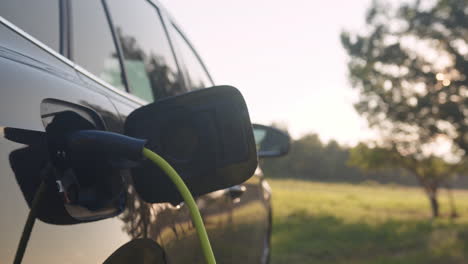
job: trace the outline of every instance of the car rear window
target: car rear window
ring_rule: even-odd
[[[78,1],[73,1],[71,6],[72,14],[72,19],[73,35],[72,40],[73,41],[71,58],[79,65],[113,86],[122,90],[126,90],[122,78],[122,73],[116,46],[112,36],[110,25],[108,21],[101,1],[92,0],[80,0]]]
[[[180,82],[178,68],[162,21],[158,11],[153,5],[144,0],[115,0],[107,2],[110,10],[112,19],[122,48],[124,64],[131,93],[149,102],[170,95],[181,93],[183,88]]]

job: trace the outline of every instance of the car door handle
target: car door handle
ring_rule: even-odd
[[[235,199],[239,198],[245,193],[246,189],[246,187],[242,185],[238,185],[228,188],[228,194],[230,197],[230,198],[234,200]]]

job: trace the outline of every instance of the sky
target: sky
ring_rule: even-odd
[[[193,44],[207,66],[216,84],[227,84],[237,87],[245,97],[251,117],[252,122],[264,124],[279,122],[286,125],[293,138],[297,138],[307,133],[318,133],[321,139],[326,142],[333,139],[343,144],[350,145],[372,137],[372,132],[367,128],[367,124],[356,112],[352,106],[357,97],[348,80],[347,65],[348,58],[340,42],[340,33],[343,29],[356,31],[363,28],[366,10],[371,0],[358,0],[348,1],[330,0],[326,1],[302,0],[279,1],[241,0],[234,1],[222,0],[160,0],[181,27]]]

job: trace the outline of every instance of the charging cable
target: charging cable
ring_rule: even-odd
[[[196,203],[192,195],[180,176],[167,161],[166,161],[160,156],[147,148],[143,148],[143,156],[147,158],[157,165],[165,172],[177,188],[189,209],[191,217],[199,238],[204,256],[206,260],[207,264],[215,264],[216,262],[203,221]]]
[[[31,204],[31,208],[24,226],[20,241],[18,245],[17,250],[15,255],[14,264],[20,264],[22,261],[29,239],[35,222],[38,209],[46,189],[46,184],[45,180],[42,180],[39,187],[36,192],[34,196],[33,200]]]

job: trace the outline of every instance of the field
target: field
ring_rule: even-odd
[[[420,189],[390,185],[364,184],[359,185],[320,183],[295,180],[286,180],[268,179],[273,191],[273,207],[274,211],[271,264],[344,263],[377,263],[381,264],[390,263],[468,263],[468,191],[453,191],[460,217],[452,220],[447,217],[449,208],[446,190],[440,191],[441,212],[443,216],[437,220],[431,220],[428,201]]]

